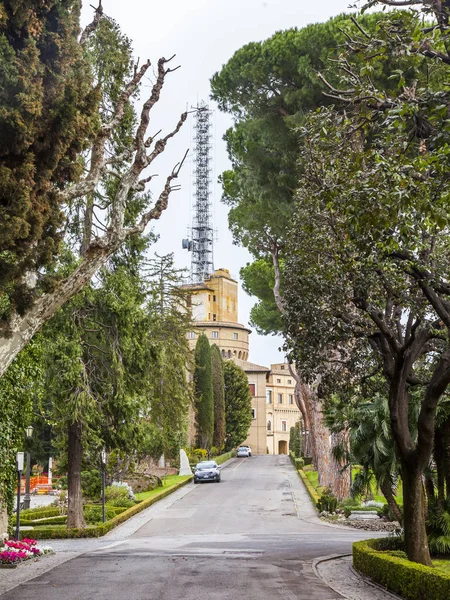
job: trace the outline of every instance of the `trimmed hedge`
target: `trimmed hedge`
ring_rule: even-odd
[[[398,551],[403,549],[402,541],[398,538],[384,538],[380,539],[372,539],[353,543],[353,564],[356,569],[376,582],[391,591],[398,594],[406,600],[423,600],[430,597],[431,590],[433,600],[448,600],[450,596],[450,576],[433,568],[424,566],[401,557],[401,553],[394,555],[385,552],[388,551]]]
[[[298,469],[298,473],[310,496],[312,500],[315,507],[317,507],[317,503],[320,499],[320,497],[317,493],[313,486],[312,486],[305,473],[302,469]]]
[[[120,524],[149,507],[161,499],[185,485],[193,478],[189,476],[184,480],[164,489],[161,492],[153,497],[143,501],[124,511],[104,523],[87,527],[83,529],[72,528],[68,529],[63,526],[45,527],[34,528],[31,533],[30,531],[23,532],[28,536],[32,535],[33,539],[53,539],[76,538],[101,537]]]
[[[236,452],[237,451],[233,450],[231,451],[220,455],[213,459],[218,465],[222,464],[228,460],[236,456]]]

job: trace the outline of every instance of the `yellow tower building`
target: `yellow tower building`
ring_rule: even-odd
[[[254,454],[287,454],[290,428],[299,420],[300,412],[293,400],[295,383],[289,373],[287,364],[272,365],[270,368],[249,362],[249,336],[252,331],[238,322],[238,282],[232,278],[228,270],[222,268],[214,271],[203,283],[187,284],[182,287],[187,293],[187,301],[195,325],[188,335],[190,346],[194,350],[199,334],[205,333],[211,343],[218,346],[224,359],[231,359],[244,370],[248,378],[250,392],[252,397],[252,419],[247,438],[244,443],[251,446]]]

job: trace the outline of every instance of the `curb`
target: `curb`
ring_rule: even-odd
[[[352,557],[352,554],[336,554],[318,558],[313,560],[312,565],[313,571],[318,578],[327,586],[338,594],[343,595],[342,591],[331,585],[322,578],[317,568],[320,563],[329,562],[342,558]],[[352,564],[348,567],[353,575],[365,584],[378,590],[383,592],[386,596],[390,597],[394,600],[404,600],[402,597],[388,590],[361,573],[354,568]]]

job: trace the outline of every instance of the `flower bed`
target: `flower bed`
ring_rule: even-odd
[[[52,549],[48,547],[40,548],[37,545],[37,541],[29,538],[25,538],[20,541],[6,539],[0,542],[0,566],[16,566],[21,562],[52,552]]]

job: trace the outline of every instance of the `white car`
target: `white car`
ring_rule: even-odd
[[[237,453],[237,457],[249,457],[251,454],[247,446],[242,446],[238,448]]]
[[[252,456],[252,452],[251,447],[247,445],[248,446],[242,446],[239,448],[245,448],[248,450],[248,454],[250,458]]]

